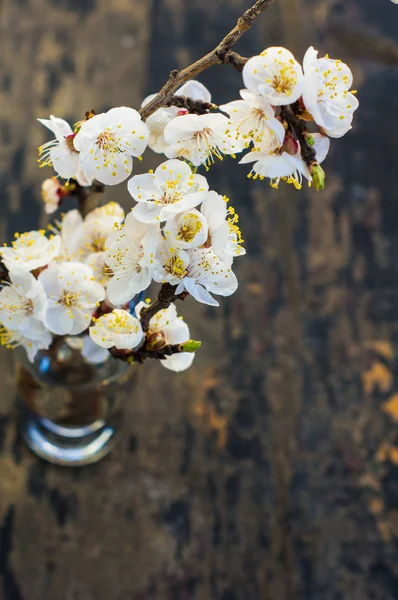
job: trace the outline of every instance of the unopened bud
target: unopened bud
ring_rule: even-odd
[[[324,171],[321,166],[317,163],[315,161],[310,167],[310,172],[316,191],[323,190],[325,186],[325,178],[326,176]]]
[[[287,135],[284,140],[282,148],[284,149],[282,150],[292,156],[296,155],[299,149],[299,145],[297,141],[292,137],[289,135]]]
[[[308,145],[312,147],[313,146],[315,145],[315,141],[314,137],[310,134],[305,134],[305,138]]]
[[[157,331],[155,332],[150,332],[147,336],[145,345],[147,349],[151,351],[155,351],[160,350],[167,345],[164,333],[161,331]]]
[[[202,343],[201,341],[189,340],[188,341],[182,344],[180,344],[181,352],[194,352],[200,348]]]

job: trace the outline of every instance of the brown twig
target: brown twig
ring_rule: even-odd
[[[213,108],[212,104],[195,101],[182,96],[175,96],[174,92],[183,84],[214,65],[219,64],[231,64],[241,72],[248,59],[231,50],[247,30],[249,30],[260,14],[271,4],[274,0],[257,0],[254,5],[245,12],[238,20],[237,24],[217,46],[209,53],[191,65],[180,71],[176,70],[172,71],[169,79],[152,101],[140,110],[141,117],[144,121],[159,108],[163,106],[174,106],[187,109],[198,114],[204,114]],[[140,315],[141,326],[145,334],[150,330],[150,319],[160,311],[167,308],[178,298],[184,299],[187,294],[175,295],[176,286],[165,283],[161,288],[155,301],[147,307],[143,308]],[[142,362],[147,358],[154,358],[163,359],[168,356],[182,351],[180,345],[168,345],[156,350],[148,348],[145,343],[140,348],[127,352],[119,351],[114,348],[110,350],[112,355],[122,360]]]
[[[174,95],[175,91],[183,84],[214,65],[219,64],[231,64],[241,72],[248,59],[241,56],[232,50],[245,32],[249,30],[260,14],[271,4],[274,0],[257,0],[253,6],[247,10],[238,20],[236,25],[212,51],[191,65],[180,71],[176,70],[172,71],[169,79],[152,101],[140,110],[141,117],[144,121],[161,106],[177,106],[202,115],[213,106],[202,102],[198,103],[184,97]],[[175,295],[176,287],[167,283],[162,285],[157,298],[151,305],[141,311],[140,320],[144,332],[148,331],[151,318],[158,312],[169,307],[172,302],[179,298],[185,298],[186,294]]]
[[[148,349],[145,344],[137,349],[125,351],[126,350],[119,350],[115,347],[111,348],[109,352],[113,357],[126,362],[137,362],[141,364],[148,358],[158,359],[160,360],[164,359],[168,356],[184,352],[183,345],[184,344],[166,345],[162,348],[157,350]]]
[[[249,59],[250,58],[244,57],[233,51],[229,51],[225,56],[224,59],[224,63],[232,64],[230,65],[234,66],[234,68],[240,72],[242,72],[245,65]]]
[[[210,110],[216,108],[216,105],[198,100],[194,100],[188,97],[184,96],[173,95],[166,101],[164,106],[168,107],[173,106],[182,109],[186,109],[189,113],[194,114],[200,115],[205,114]]]
[[[299,118],[296,113],[299,111],[299,108],[298,103],[281,107],[281,118],[289,124],[300,145],[302,158],[308,167],[309,167],[316,162],[316,152],[313,146],[310,145],[305,135],[308,130],[305,121]]]
[[[209,53],[194,63],[181,70],[173,70],[170,74],[169,79],[152,101],[143,107],[140,111],[141,116],[144,121],[154,112],[165,104],[174,93],[181,85],[195,77],[202,72],[217,64],[231,64],[240,70],[242,70],[246,60],[231,50],[240,39],[245,32],[251,27],[258,17],[274,0],[257,0],[253,6],[247,10],[238,20],[237,24],[217,46]]]
[[[148,332],[151,318],[158,312],[161,310],[166,309],[179,297],[174,294],[177,286],[167,283],[163,283],[159,291],[158,295],[155,301],[147,307],[146,307],[141,310],[140,317],[141,325],[144,332]]]
[[[87,187],[80,186],[76,181],[75,186],[71,194],[77,198],[78,202],[78,208],[80,213],[83,218],[90,212],[95,209],[98,205],[100,194],[102,194],[105,186],[99,182],[94,181],[91,186]]]

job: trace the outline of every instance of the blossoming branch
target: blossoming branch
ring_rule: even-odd
[[[222,190],[210,190],[205,173],[226,157],[239,158],[240,165],[252,164],[247,178],[267,180],[275,190],[282,182],[301,190],[304,179],[318,190],[324,189],[326,176],[321,164],[327,157],[331,139],[340,138],[350,130],[358,101],[352,88],[353,79],[349,67],[339,60],[319,56],[313,46],[308,49],[301,65],[286,48],[272,47],[251,58],[243,58],[231,49],[272,0],[258,0],[239,20],[236,26],[212,52],[181,72],[175,70],[160,92],[145,99],[140,110],[121,106],[98,115],[92,110],[73,126],[57,116],[39,120],[54,137],[38,149],[40,167],[52,167],[58,176],[43,181],[42,190],[45,211],[52,215],[74,195],[79,201],[79,210],[68,210],[47,229],[16,234],[13,242],[0,249],[4,277],[0,294],[1,343],[11,348],[22,344],[33,362],[38,351],[49,349],[61,336],[90,363],[101,363],[111,355],[122,360],[141,363],[148,358],[159,359],[168,370],[181,371],[190,366],[201,343],[191,339],[188,326],[177,314],[176,302],[189,296],[201,303],[218,306],[218,297],[231,296],[239,285],[233,269],[235,260],[245,255],[238,216]],[[208,89],[192,78],[207,68],[220,63],[231,63],[242,75],[241,96],[217,108]],[[97,206],[105,187],[126,182],[133,208],[126,216],[120,205],[110,202]],[[147,148],[164,157],[155,171],[132,176],[135,161],[142,160]],[[145,292],[153,282],[161,285],[155,301],[143,300]]]

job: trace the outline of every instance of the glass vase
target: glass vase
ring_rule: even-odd
[[[22,349],[17,349],[17,388],[20,405],[20,420],[22,436],[29,448],[38,456],[54,464],[65,466],[81,466],[97,462],[112,450],[120,430],[122,402],[131,385],[131,380],[134,370],[131,366],[110,356],[101,364],[89,364],[83,357],[80,351],[72,348],[63,340],[57,340],[49,350],[38,352],[32,364]]]

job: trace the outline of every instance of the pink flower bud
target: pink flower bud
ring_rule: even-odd
[[[283,151],[291,155],[295,155],[298,153],[299,149],[299,143],[293,138],[289,135],[288,134],[285,138],[282,148],[283,148]]]

